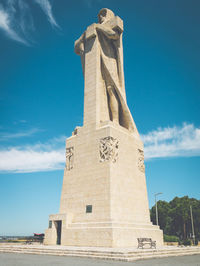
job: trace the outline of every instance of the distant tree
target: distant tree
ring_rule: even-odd
[[[171,220],[169,216],[169,203],[165,201],[161,201],[161,200],[157,202],[158,214],[158,218],[159,224],[162,229],[165,228],[165,229],[168,228],[170,221]],[[156,213],[155,206],[153,206],[151,210],[151,219],[154,224],[156,224]],[[167,232],[166,233],[167,235]]]
[[[182,198],[175,197],[169,204],[171,208],[171,215],[170,215],[172,219],[172,227],[171,229],[175,235],[177,235],[184,239],[188,238],[189,236],[189,231],[191,234],[191,228],[190,209],[190,201],[188,197],[189,196],[186,196]]]
[[[169,203],[165,201],[157,201],[158,215],[159,227],[163,230],[164,234],[177,236],[181,239],[186,239],[191,237],[192,233],[191,219],[190,210],[190,206],[192,206],[194,224],[195,234],[196,238],[200,239],[200,200],[192,198],[187,197],[189,196],[185,196],[181,198],[176,197],[171,201]],[[156,216],[155,205],[150,209],[151,221],[156,225]]]

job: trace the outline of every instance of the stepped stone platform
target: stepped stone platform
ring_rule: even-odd
[[[34,244],[29,245],[23,244],[24,245],[14,244],[0,244],[0,252],[9,253],[16,253],[31,254],[46,255],[65,256],[76,257],[80,257],[100,259],[110,260],[129,261],[133,261],[142,259],[159,258],[173,256],[179,256],[200,254],[200,247],[194,247],[196,246],[188,247],[180,247],[168,246],[157,249],[144,249],[122,248],[106,248],[84,247],[80,247],[58,246],[49,246]]]

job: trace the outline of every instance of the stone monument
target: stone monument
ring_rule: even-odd
[[[149,237],[156,241],[158,246],[163,245],[163,234],[161,230],[150,222],[150,218],[146,186],[143,145],[129,109],[127,105],[124,81],[122,40],[123,26],[123,21],[109,9],[103,8],[98,15],[99,23],[91,24],[75,43],[75,53],[80,55],[81,59],[85,83],[84,94],[84,122],[82,127],[77,127],[72,134],[66,141],[66,161],[59,214],[49,216],[49,227],[45,233],[45,244],[52,245],[58,244],[70,246],[116,247],[137,247],[137,237]]]

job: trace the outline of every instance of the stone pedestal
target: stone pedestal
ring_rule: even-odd
[[[95,131],[88,127],[78,128],[75,135],[67,139],[67,153],[71,151],[71,161],[67,159],[63,182],[60,210],[60,214],[51,216],[52,228],[47,229],[45,236],[45,244],[57,244],[57,239],[56,222],[62,219],[61,244],[69,246],[133,247],[137,245],[137,237],[149,237],[156,241],[158,246],[163,244],[162,233],[158,226],[153,226],[150,221],[149,211],[146,187],[143,151],[143,145],[138,136],[135,136],[122,127],[111,122],[101,124]]]

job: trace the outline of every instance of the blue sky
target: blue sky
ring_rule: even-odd
[[[200,199],[200,117],[199,113],[200,93],[200,2],[196,0],[170,0],[166,1],[156,0],[79,0],[75,1],[65,0],[0,0],[0,49],[1,53],[0,66],[0,174],[0,235],[22,235],[43,232],[48,225],[48,214],[58,213],[65,160],[65,139],[70,136],[75,127],[83,124],[83,78],[80,59],[74,52],[74,42],[88,26],[96,21],[98,12],[102,7],[108,7],[124,20],[124,38],[123,36],[125,81],[128,104],[145,146],[145,160],[147,185],[150,208],[154,203],[154,193],[163,192],[159,199],[170,201],[176,196],[180,197],[186,195]]]

